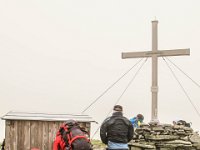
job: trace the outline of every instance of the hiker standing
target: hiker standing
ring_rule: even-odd
[[[133,127],[131,123],[127,118],[123,116],[123,110],[122,106],[118,105],[115,105],[113,109],[113,113],[111,117],[106,118],[105,120],[102,124],[100,130],[100,136],[103,143],[107,145],[107,149],[110,150],[128,150],[128,142],[132,139],[133,135]]]
[[[137,116],[130,119],[131,122],[134,128],[138,128],[139,127],[142,122],[143,124],[144,116],[142,114],[138,114]]]

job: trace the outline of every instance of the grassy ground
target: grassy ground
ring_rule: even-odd
[[[106,148],[106,145],[104,144],[99,140],[91,140],[91,142],[93,146],[94,150],[102,150]]]

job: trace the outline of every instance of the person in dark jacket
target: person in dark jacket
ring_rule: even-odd
[[[103,143],[107,145],[107,149],[110,150],[128,150],[128,143],[133,137],[133,126],[130,121],[130,120],[123,116],[123,110],[122,106],[118,105],[115,105],[113,109],[114,112],[113,112],[112,116],[105,119],[101,126],[100,131],[100,136]]]

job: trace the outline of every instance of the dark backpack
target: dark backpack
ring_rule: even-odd
[[[187,123],[186,121],[182,120],[178,120],[177,123],[177,125],[184,125],[186,127],[191,127],[191,123]]]
[[[77,124],[79,123],[73,122],[66,122],[65,125],[60,128],[60,130],[59,130],[61,134],[64,141],[65,141],[66,149],[69,150],[92,150],[92,146],[88,137],[87,138],[88,134],[85,130],[81,129],[79,125]]]

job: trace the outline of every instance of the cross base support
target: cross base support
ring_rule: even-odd
[[[154,125],[159,125],[160,123],[158,119],[152,119],[149,123],[149,124]]]

